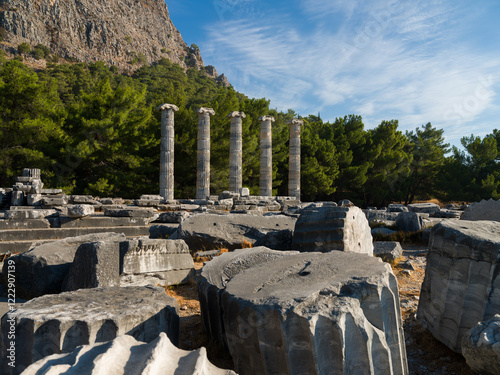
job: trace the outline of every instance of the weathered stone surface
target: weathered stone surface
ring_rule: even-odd
[[[135,217],[154,218],[156,219],[159,215],[157,211],[153,209],[128,208],[126,209],[106,209],[104,213],[105,216],[118,217]]]
[[[297,119],[293,119],[287,122],[290,128],[289,143],[289,165],[288,188],[288,194],[300,201],[301,183],[300,176],[301,178],[301,126],[303,126],[303,120]]]
[[[239,192],[227,191],[223,191],[219,196],[219,201],[226,199],[237,199],[240,197],[240,193]]]
[[[272,196],[272,124],[275,120],[273,116],[260,116],[259,120],[261,124],[260,133],[260,172],[259,176],[260,195],[270,197]]]
[[[427,260],[426,272],[421,291],[418,310],[418,318],[423,326],[437,339],[455,351],[460,352],[463,338],[466,332],[478,322],[488,320],[500,311],[500,276],[498,270],[500,263],[500,223],[491,221],[478,221],[444,220],[432,229]]]
[[[230,118],[230,134],[229,157],[229,191],[241,193],[240,190],[242,187],[242,148],[242,119],[247,116],[242,112],[233,111],[226,116]]]
[[[26,197],[26,201],[27,205],[32,206],[40,206],[43,202],[43,196],[40,194],[27,194]]]
[[[67,238],[60,240],[43,244],[38,246],[27,252],[10,257],[16,262],[16,293],[18,297],[28,299],[48,294],[60,293],[63,281],[73,261],[76,252],[79,246],[83,243],[104,240],[120,240],[125,238],[124,234],[108,233],[99,233]],[[6,265],[4,263],[4,268],[3,275],[6,275],[5,269]]]
[[[389,204],[387,208],[387,212],[408,212],[408,208],[405,206],[401,204],[392,203],[394,204]]]
[[[41,194],[60,194],[62,193],[62,189],[41,189]]]
[[[398,294],[397,281],[389,266],[378,259],[361,254],[341,252],[317,253],[278,252],[263,248],[241,250],[220,256],[206,264],[202,272],[199,287],[202,313],[209,337],[219,343],[221,339],[227,344],[238,374],[325,374],[329,373],[348,374],[408,374]]]
[[[9,219],[13,220],[18,219],[43,219],[48,216],[55,216],[57,211],[55,210],[30,209],[24,210],[10,210],[6,211],[6,219]]]
[[[384,262],[390,262],[395,260],[399,258],[403,255],[403,250],[399,242],[391,241],[377,241],[373,243],[374,247],[374,255],[381,258]]]
[[[120,244],[120,274],[125,283],[129,283],[138,278],[127,277],[131,275],[149,277],[156,277],[160,280],[159,284],[164,285],[169,285],[187,282],[193,273],[194,265],[188,246],[183,240],[166,240],[158,239],[140,238],[140,239],[124,241]]]
[[[440,211],[435,213],[432,215],[433,217],[446,218],[454,218],[458,219],[462,216],[463,212],[463,211],[458,210],[446,209],[440,209]]]
[[[160,187],[160,196],[166,200],[174,200],[174,112],[180,110],[176,105],[166,103],[156,108],[161,112],[161,131],[160,154],[160,179],[159,183]],[[141,200],[148,199],[141,195]]]
[[[72,292],[66,292],[56,295],[46,295],[27,302],[14,311],[2,316],[2,337],[4,344],[9,343],[8,333],[12,320],[16,335],[14,340],[16,348],[16,370],[23,369],[38,360],[52,354],[72,352],[79,346],[112,340],[120,335],[130,335],[139,341],[150,342],[155,340],[160,332],[166,332],[174,344],[178,344],[179,332],[179,322],[177,301],[166,294],[163,288],[150,286],[144,287],[119,287],[84,289]]]
[[[149,235],[151,238],[158,239],[166,239],[168,238],[176,232],[179,226],[178,224],[159,224],[157,225],[151,225],[149,229]]]
[[[42,201],[42,205],[49,207],[60,206],[64,206],[68,204],[68,197],[66,196],[59,196],[49,197],[45,196]]]
[[[180,223],[188,217],[190,216],[190,213],[183,211],[171,211],[169,212],[165,212],[160,214],[157,220],[158,222],[167,223]]]
[[[338,206],[345,207],[347,207],[354,206],[354,205],[350,200],[346,199],[342,200],[338,202]]]
[[[21,191],[13,191],[11,195],[11,205],[14,206],[20,206],[24,205],[25,198],[25,194]]]
[[[477,373],[487,375],[496,375],[500,374],[500,315],[496,314],[493,318],[485,322],[478,322],[464,337],[462,345],[462,353],[465,358],[468,365]]]
[[[69,199],[71,203],[76,204],[94,204],[98,205],[101,203],[100,202],[96,200],[90,195],[71,195]]]
[[[462,220],[474,221],[479,220],[483,220],[500,221],[500,200],[495,200],[491,199],[489,200],[483,200],[479,202],[472,205],[466,209],[461,217]]]
[[[249,188],[243,187],[241,188],[240,189],[240,196],[243,197],[248,197],[250,196],[250,192]]]
[[[94,206],[86,204],[77,204],[75,205],[69,205],[67,206],[68,210],[68,216],[74,218],[79,218],[87,216],[94,214]]]
[[[281,259],[286,256],[298,254],[298,252],[289,251],[285,252],[272,250],[264,247],[253,247],[255,248],[236,250],[219,256],[214,259],[203,268],[200,278],[197,280],[198,284],[198,291],[204,327],[210,340],[222,346],[227,347],[223,318],[224,314],[222,307],[222,303],[220,291],[223,290],[227,282],[238,273],[262,263],[268,262],[274,259]]]
[[[254,246],[264,246],[271,249],[276,250],[288,250],[292,249],[293,231],[289,229],[284,229],[286,230],[276,231],[270,232],[260,238],[255,242]]]
[[[423,218],[418,214],[414,212],[401,212],[396,218],[396,226],[401,230],[407,232],[416,232],[422,230],[424,226]]]
[[[224,248],[233,249],[240,248],[243,241],[247,241],[253,244],[259,238],[272,231],[278,231],[286,229],[293,229],[296,219],[282,215],[261,216],[234,214],[221,215],[213,214],[205,214],[191,216],[180,224],[179,229],[169,238],[176,239],[184,239],[191,250],[209,250],[217,248]]]
[[[409,212],[426,213],[431,214],[431,215],[439,212],[440,210],[440,206],[434,203],[414,203],[412,204],[408,204],[407,208]]]
[[[120,286],[120,243],[117,241],[100,241],[96,242],[83,243],[77,250],[73,262],[70,267],[62,286],[62,291],[72,291],[85,288],[90,288],[116,286]]]
[[[196,197],[200,199],[206,199],[210,194],[210,116],[215,115],[215,111],[211,108],[200,107],[197,111],[198,117],[197,149],[197,169],[196,192]]]
[[[151,217],[111,217],[98,215],[100,216],[90,216],[79,218],[73,218],[62,216],[47,219],[51,222],[51,227],[56,228],[86,228],[84,227],[93,228],[119,227],[121,226],[125,227],[136,226],[146,226],[153,220],[155,216]]]
[[[385,209],[381,210],[366,209],[362,209],[365,214],[369,222],[371,222],[375,220],[384,221],[395,221],[396,218],[399,214],[399,212],[389,212]]]
[[[50,228],[50,222],[46,219],[16,219],[12,220],[6,219],[0,219],[0,230],[9,229],[25,229],[46,228]],[[4,233],[0,232],[0,240],[4,240]],[[17,238],[22,237],[17,232]]]
[[[145,343],[135,340],[132,336],[126,335],[120,336],[109,342],[83,346],[76,348],[71,354],[55,355],[44,358],[34,363],[26,369],[23,375],[45,375],[50,368],[50,375],[74,374],[83,375],[97,375],[99,368],[99,374],[126,375],[191,375],[195,374],[206,375],[237,375],[232,371],[218,368],[209,362],[206,349],[203,347],[194,351],[188,351],[179,349],[173,345],[165,333],[160,333],[159,337],[149,343]]]
[[[292,249],[303,251],[316,251],[327,252],[335,250],[363,253],[373,255],[373,246],[371,232],[368,222],[365,215],[359,207],[331,207],[327,206],[312,209],[304,210],[297,221],[294,232]]]

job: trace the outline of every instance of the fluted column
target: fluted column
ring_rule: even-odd
[[[178,111],[178,107],[172,104],[164,104],[156,108],[161,112],[161,139],[160,162],[160,195],[167,200],[174,200],[174,112]]]
[[[300,200],[300,175],[301,153],[300,129],[303,124],[303,121],[298,119],[293,119],[288,122],[290,129],[289,152],[289,181],[288,186],[289,196],[293,196]]]
[[[202,107],[197,110],[198,118],[198,127],[197,150],[197,172],[196,195],[196,199],[206,199],[210,194],[210,116],[215,114],[215,111],[211,108],[206,108]]]
[[[230,113],[228,116],[231,122],[230,129],[230,152],[229,169],[229,191],[235,192],[239,193],[242,186],[242,119],[246,117],[245,113],[236,111]]]
[[[261,121],[260,144],[260,196],[272,196],[272,124],[275,120],[273,116],[263,116],[258,119]]]

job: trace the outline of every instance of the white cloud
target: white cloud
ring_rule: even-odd
[[[248,95],[271,99],[271,106],[284,110],[291,108],[303,114],[321,112],[327,121],[349,113],[361,114],[368,126],[376,126],[381,120],[398,118],[403,131],[430,122],[435,126],[445,129],[445,134],[454,141],[475,126],[469,125],[488,111],[495,110],[493,102],[500,77],[496,73],[500,65],[499,56],[472,48],[455,36],[457,30],[457,7],[439,1],[395,2],[391,0],[367,2],[338,0],[327,2],[316,0],[302,0],[304,15],[293,18],[289,15],[275,14],[213,24],[208,30],[208,42],[202,43],[205,59],[225,73],[236,89]]]

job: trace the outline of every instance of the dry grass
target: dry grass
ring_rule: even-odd
[[[397,264],[393,265],[393,270],[398,280],[399,294],[402,304],[401,309],[404,328],[407,341],[406,347],[407,351],[410,374],[413,375],[440,374],[453,375],[473,375],[475,374],[469,367],[462,356],[454,352],[436,339],[420,325],[416,318],[417,307],[420,296],[421,286],[425,276],[425,261],[414,261],[414,270],[408,273]],[[403,304],[403,301],[408,302]]]
[[[167,294],[176,299],[179,306],[180,326],[180,339],[179,348],[186,350],[194,350],[203,346],[207,349],[207,353],[210,361],[219,368],[232,369],[234,368],[231,357],[220,348],[212,344],[208,339],[202,324],[201,311],[196,283],[192,281],[187,284],[181,285],[168,286],[164,287]],[[203,262],[195,261],[194,266],[198,273],[203,266]]]
[[[243,249],[247,248],[251,248],[253,247],[252,243],[248,242],[250,241],[244,240],[241,243],[241,248]]]

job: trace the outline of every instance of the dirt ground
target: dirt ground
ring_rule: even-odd
[[[409,370],[409,375],[476,375],[469,367],[462,356],[452,351],[435,339],[426,331],[420,325],[416,318],[420,289],[425,275],[426,255],[426,248],[419,246],[403,245],[404,255],[397,264],[393,265],[393,270],[398,280],[400,298]],[[208,356],[212,363],[221,368],[232,369],[233,365],[230,356],[209,342],[203,328],[196,284],[192,282],[186,285],[165,287],[167,294],[177,299],[180,309],[180,349],[191,350],[204,346],[207,348]],[[196,261],[195,268],[199,271],[203,266],[203,262]]]

